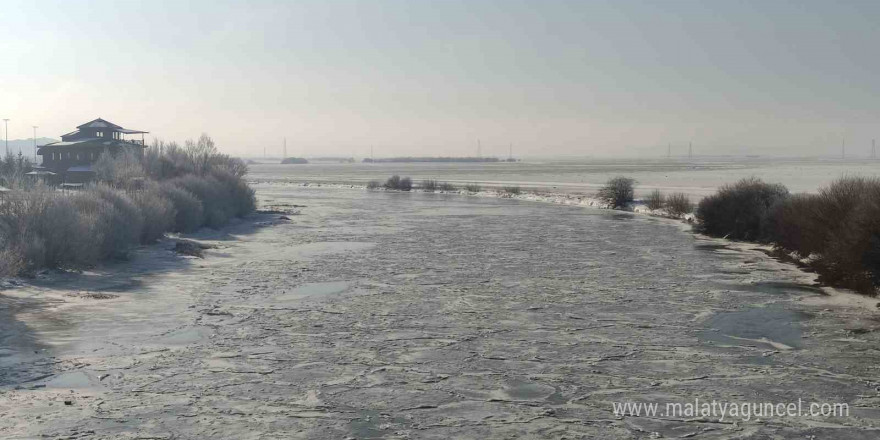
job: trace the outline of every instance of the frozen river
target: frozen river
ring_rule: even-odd
[[[203,260],[173,255],[168,242],[139,250],[131,260],[83,274],[50,274],[3,291],[4,309],[0,438],[80,438],[355,439],[660,438],[878,438],[880,395],[876,300],[827,294],[811,284],[811,277],[756,250],[693,236],[677,223],[626,213],[506,199],[265,184],[256,185],[263,206],[299,206],[289,222],[264,213],[219,232],[203,232],[195,237],[216,245]],[[710,417],[681,414],[619,415],[612,408],[619,403],[686,403],[693,401],[847,403],[850,413],[843,417]]]

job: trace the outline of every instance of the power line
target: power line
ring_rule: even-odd
[[[9,154],[8,141],[8,121],[11,120],[7,118],[3,119],[3,120],[5,124],[5,150],[7,155]]]
[[[36,133],[38,126],[34,125],[33,128],[34,151],[34,163],[36,166],[37,158],[37,137]]]

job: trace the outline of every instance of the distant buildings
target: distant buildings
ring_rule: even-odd
[[[124,151],[130,151],[137,155],[142,156],[145,147],[143,137],[146,131],[126,129],[103,119],[99,118],[81,125],[74,131],[61,136],[62,140],[39,147],[37,155],[42,156],[42,167],[60,176],[63,182],[86,182],[94,178],[94,172],[92,167],[102,153],[108,152],[114,155]],[[141,134],[141,139],[126,139],[125,135],[136,135]]]

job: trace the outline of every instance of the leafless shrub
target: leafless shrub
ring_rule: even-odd
[[[701,200],[696,211],[696,216],[698,220],[698,230],[709,235],[727,237],[739,240],[761,240],[765,235],[768,216],[771,207],[789,196],[787,188],[780,184],[769,184],[753,177],[743,179],[732,185],[722,186],[718,192]]]
[[[394,175],[389,178],[388,178],[383,186],[387,189],[398,189],[400,185],[400,181],[401,179],[399,175]]]
[[[422,190],[433,192],[437,190],[438,188],[438,183],[436,180],[428,179],[427,179],[422,181],[420,186]]]
[[[187,140],[183,147],[174,142],[154,141],[152,145],[145,150],[142,162],[148,176],[156,180],[163,180],[190,174],[194,174],[202,176],[213,175],[219,172],[224,172],[240,178],[247,174],[247,166],[245,162],[237,158],[233,158],[218,151],[212,138],[206,134],[202,134],[197,140]]]
[[[216,169],[212,174],[211,177],[216,180],[228,198],[228,202],[231,204],[233,215],[237,217],[242,217],[256,210],[256,198],[255,191],[239,176],[235,175],[233,171]]]
[[[101,259],[112,257],[124,257],[129,249],[141,242],[142,235],[145,221],[144,214],[135,202],[125,192],[114,189],[105,185],[98,185],[68,197],[73,204],[86,237],[89,237],[89,246],[97,250],[97,255],[82,259],[84,264],[92,264]],[[88,254],[82,250],[78,250],[79,253]]]
[[[140,239],[141,243],[151,243],[157,240],[163,236],[165,232],[173,228],[177,213],[173,203],[162,191],[158,184],[151,182],[144,190],[134,192],[131,198],[142,214],[143,224]]]
[[[33,165],[31,161],[20,152],[15,156],[11,152],[7,152],[4,158],[0,158],[0,185],[13,189],[24,189],[28,187],[30,182],[25,174],[33,170]]]
[[[408,177],[404,177],[402,178],[398,175],[394,175],[385,182],[384,187],[388,189],[404,191],[410,191],[412,187],[412,180]]]
[[[185,189],[176,186],[170,183],[163,183],[160,187],[161,193],[172,202],[175,214],[173,223],[170,229],[175,232],[191,232],[196,230],[205,223],[203,206],[200,200],[192,193]]]
[[[880,285],[880,180],[874,178],[846,177],[837,180],[815,195],[796,195],[774,206],[770,216],[768,240],[773,242],[776,246],[804,257],[811,257],[811,263],[823,281],[871,294],[875,293],[876,286]]]
[[[5,275],[11,275],[36,265],[43,265],[45,261],[44,238],[42,234],[44,227],[49,220],[46,215],[55,199],[54,194],[46,188],[40,187],[30,192],[16,191],[5,195],[0,201],[0,249],[2,249],[2,267]],[[63,235],[65,231],[71,225],[69,216],[55,231]]]
[[[511,195],[517,195],[521,194],[521,188],[518,186],[506,186],[502,189],[504,193]]]
[[[475,183],[471,183],[466,185],[465,184],[465,188],[468,192],[475,193],[480,192],[481,190],[481,186]]]
[[[169,183],[178,187],[186,190],[195,195],[202,203],[204,214],[204,224],[211,227],[218,227],[227,223],[235,214],[235,210],[230,200],[228,200],[225,193],[217,180],[211,177],[203,177],[190,174],[170,180]]]
[[[98,180],[116,187],[131,187],[142,181],[147,176],[140,158],[133,153],[128,151],[124,151],[114,154],[107,152],[102,152],[92,167]]]
[[[4,248],[0,250],[0,276],[13,276],[22,272],[25,267],[25,262],[20,253],[14,249]]]
[[[625,207],[633,201],[634,197],[634,190],[635,180],[627,177],[619,176],[611,179],[598,191],[598,198],[614,208],[620,208]]]
[[[404,177],[400,179],[399,187],[398,189],[402,191],[410,191],[412,188],[412,180],[408,177]]]
[[[454,185],[450,183],[446,182],[439,184],[439,188],[441,191],[450,192],[457,191],[457,187]]]
[[[817,195],[807,194],[796,194],[779,201],[771,207],[766,224],[766,235],[769,241],[779,247],[796,253],[802,257],[807,257],[813,254],[818,254],[824,250],[828,231],[828,225],[823,225],[820,220],[821,200]]]
[[[654,210],[660,209],[664,206],[665,200],[663,195],[659,189],[654,189],[648,196],[645,200],[646,205],[649,209]]]
[[[369,189],[373,190],[382,187],[382,183],[376,180],[372,180],[367,183],[367,189]]]
[[[676,218],[680,218],[687,214],[693,212],[694,206],[687,194],[681,193],[673,193],[667,196],[663,205],[669,215]]]

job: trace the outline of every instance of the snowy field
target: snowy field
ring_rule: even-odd
[[[415,164],[348,164],[316,163],[304,165],[284,165],[260,162],[251,165],[250,179],[258,181],[285,182],[315,182],[364,184],[371,180],[383,181],[393,174],[412,177],[416,183],[423,179],[434,179],[458,184],[477,183],[487,187],[514,185],[530,188],[585,194],[591,194],[609,178],[620,175],[634,178],[638,181],[637,196],[643,195],[655,188],[668,192],[684,192],[696,199],[712,193],[720,186],[746,177],[755,176],[773,183],[783,183],[793,192],[814,192],[839,177],[847,175],[880,176],[880,161],[865,159],[842,160],[838,159],[697,159],[689,161],[674,158],[651,160],[616,160],[528,161],[517,163],[471,164]]]

